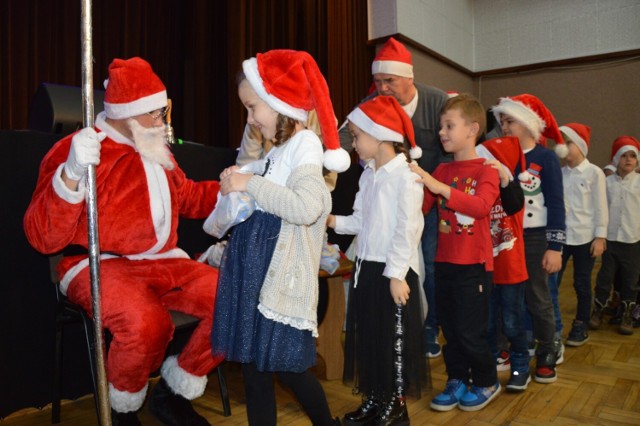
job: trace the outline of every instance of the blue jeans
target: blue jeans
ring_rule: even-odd
[[[555,319],[555,334],[556,338],[561,338],[562,334],[563,327],[558,298],[559,296],[559,287],[561,280],[559,273],[553,273],[548,276],[548,284],[551,300],[552,301]]]
[[[488,324],[487,337],[490,349],[496,358],[498,354],[497,337],[496,333],[497,325],[501,313],[502,319],[502,332],[506,336],[510,343],[511,361],[512,369],[521,373],[525,373],[529,371],[529,363],[528,344],[524,329],[525,299],[525,283],[507,285],[494,285],[491,294]]]
[[[595,261],[595,258],[591,256],[590,250],[592,242],[581,245],[565,245],[563,249],[562,262],[562,268],[558,275],[558,288],[560,284],[569,258],[573,257],[574,272],[573,277],[573,284],[577,298],[576,320],[584,322],[589,322],[590,316],[592,293],[591,276]]]
[[[437,337],[438,333],[438,328],[435,299],[435,257],[437,245],[438,220],[437,209],[433,208],[425,217],[425,225],[421,241],[423,257],[425,268],[425,279],[423,284],[428,306],[428,311],[424,326],[434,330]]]

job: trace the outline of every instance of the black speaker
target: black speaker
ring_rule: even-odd
[[[67,135],[81,128],[83,123],[82,104],[82,89],[78,87],[46,83],[41,83],[34,96],[30,106],[28,128],[32,130],[58,134],[62,136]],[[94,115],[104,110],[104,90],[94,90]]]

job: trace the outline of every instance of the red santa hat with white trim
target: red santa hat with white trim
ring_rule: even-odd
[[[401,77],[412,78],[414,77],[413,71],[412,56],[409,50],[401,43],[396,40],[391,36],[377,54],[372,64],[372,74],[374,75],[379,73],[396,75]]]
[[[527,182],[532,178],[527,170],[525,157],[517,137],[510,137],[506,136],[487,140],[476,147],[476,152],[478,156],[487,159],[494,159],[500,162],[506,171],[512,181],[512,179],[518,167],[521,172],[518,176],[519,182]]]
[[[590,137],[591,131],[590,127],[579,123],[569,123],[560,127],[559,128],[560,132],[565,135],[567,139],[576,145],[585,158],[587,157],[590,141]],[[561,158],[565,158],[568,154],[568,148],[565,143],[564,138],[559,141],[556,141],[555,152]]]
[[[105,92],[104,105],[107,118],[114,119],[124,119],[147,113],[167,106],[167,94],[165,86],[152,69],[150,64],[142,58],[135,57],[128,59],[114,59],[109,66],[109,79],[104,81]]]
[[[323,163],[326,168],[333,171],[340,172],[347,170],[351,163],[350,155],[340,145],[337,129],[335,116],[330,97],[328,86],[315,61],[308,52],[291,50],[272,50],[243,61],[243,71],[248,81],[259,97],[278,113],[302,122],[306,122],[308,117],[308,111],[315,109],[317,114],[325,150]]]
[[[500,121],[500,115],[504,114],[512,117],[528,129],[538,143],[546,147],[546,138],[552,139],[557,143],[561,143],[562,139],[557,123],[554,117],[547,107],[536,96],[529,94],[522,94],[516,96],[500,98],[498,105],[492,107],[492,110],[499,123]]]
[[[363,131],[381,141],[386,141],[403,143],[406,137],[409,141],[411,147],[409,152],[412,159],[419,159],[422,155],[422,149],[416,145],[413,124],[406,112],[394,97],[381,95],[364,102],[354,109],[347,117],[348,120]]]
[[[614,166],[617,167],[621,157],[623,154],[629,151],[635,152],[636,156],[638,156],[640,148],[640,142],[632,136],[623,135],[615,139],[612,145],[611,157],[611,161]]]

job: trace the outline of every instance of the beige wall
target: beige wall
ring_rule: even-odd
[[[552,112],[560,126],[569,122],[580,122],[591,127],[591,143],[588,157],[592,163],[603,166],[610,162],[610,151],[613,140],[617,137],[625,134],[640,138],[640,59],[634,61],[613,65],[561,71],[552,70],[497,77],[483,77],[480,83],[480,100],[487,106],[493,105],[498,97],[526,93],[530,93],[539,97]]]
[[[421,51],[411,48],[413,56],[415,81],[438,87],[446,91],[451,90],[462,92],[469,92],[479,97],[481,101],[487,108],[495,104],[499,97],[528,93],[538,96],[553,113],[559,125],[574,121],[589,125],[592,129],[592,137],[589,158],[592,163],[603,166],[609,163],[611,144],[616,137],[626,134],[640,139],[640,58],[617,63],[584,65],[565,69],[553,69],[478,78],[474,78]]]

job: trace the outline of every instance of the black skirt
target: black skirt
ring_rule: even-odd
[[[395,320],[396,306],[390,294],[390,280],[382,275],[386,264],[380,262],[362,261],[358,272],[355,267],[349,293],[345,342],[345,362],[343,374],[344,383],[353,387],[355,392],[367,395],[374,394],[384,399],[390,398],[396,392],[394,363],[396,355],[394,350]],[[422,391],[431,388],[430,374],[428,361],[423,351],[422,336],[423,320],[418,275],[410,269],[406,279],[410,289],[410,296],[403,313],[404,336],[403,349],[403,373],[405,396],[420,398]],[[354,287],[356,273],[359,273],[356,286]]]

